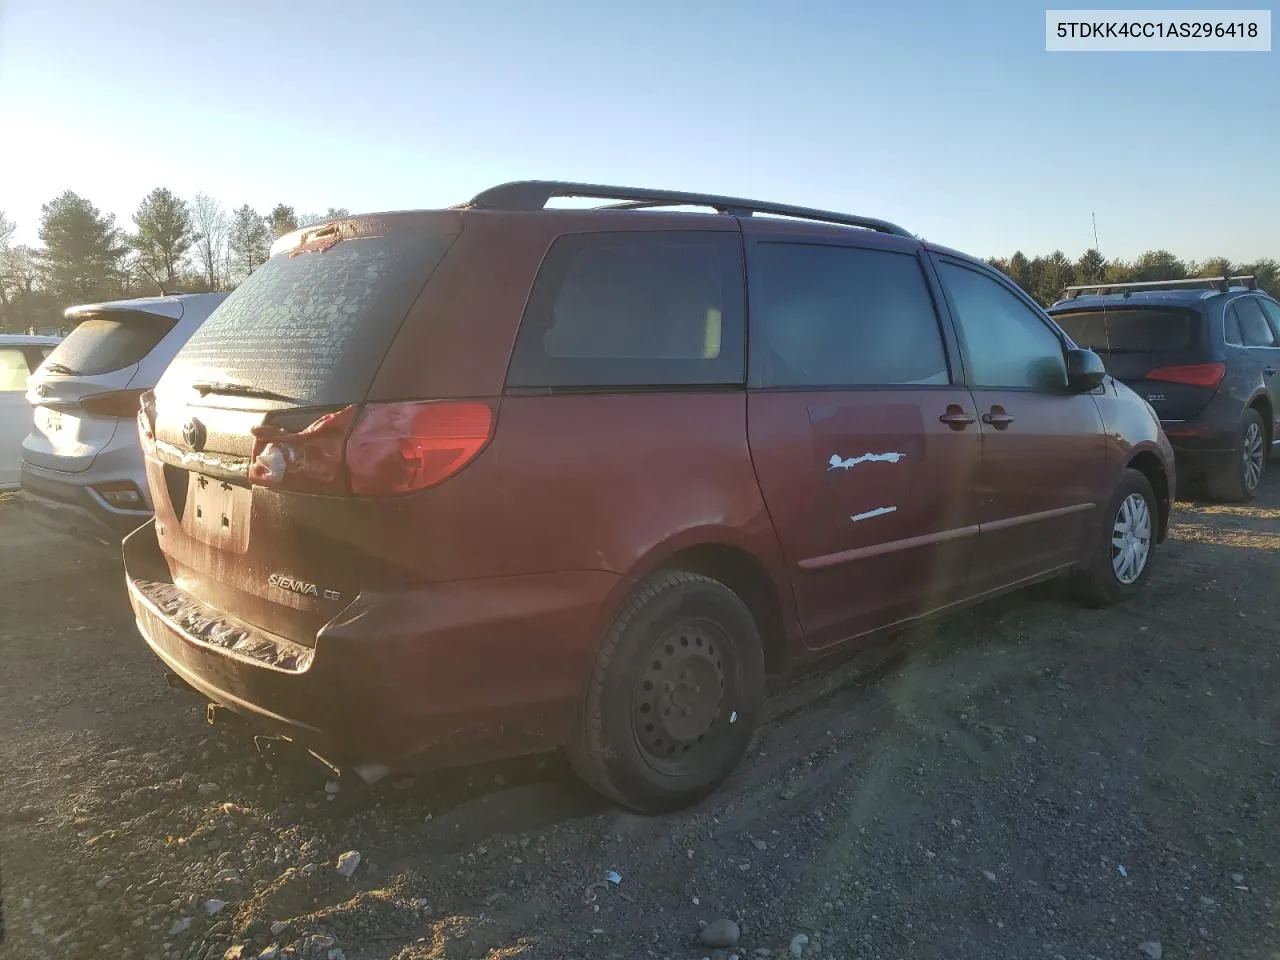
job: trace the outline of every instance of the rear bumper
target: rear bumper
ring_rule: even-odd
[[[125,480],[135,483],[143,496],[147,495],[145,478],[125,475],[102,475],[64,474],[39,468],[25,462],[21,466],[21,500],[28,515],[41,525],[65,534],[96,541],[113,547],[118,546],[123,537],[151,518],[151,510],[124,510],[110,506],[92,487],[96,484]]]
[[[130,598],[140,632],[156,655],[189,686],[264,730],[288,737],[337,765],[382,764],[389,766],[463,764],[553,749],[569,736],[603,626],[599,619],[621,582],[617,575],[591,571],[430,585],[384,593],[365,592],[319,632],[311,655],[255,658],[195,636],[152,601],[146,584],[169,576],[151,522],[126,537],[123,553]],[[272,644],[260,634],[245,650]]]
[[[1182,476],[1197,475],[1212,470],[1236,456],[1236,426],[1225,428],[1191,421],[1168,424],[1165,429],[1175,456],[1175,469]]]
[[[1228,392],[1220,392],[1214,396],[1197,416],[1184,421],[1162,421],[1162,426],[1174,450],[1178,470],[1197,472],[1213,468],[1235,453],[1244,409],[1244,402]]]

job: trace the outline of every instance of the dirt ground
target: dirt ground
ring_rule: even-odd
[[[323,771],[287,757],[264,758],[236,731],[205,726],[201,701],[164,683],[161,670],[136,634],[113,557],[36,531],[11,500],[0,505],[0,854],[7,935],[0,957],[47,958],[345,957],[349,960],[452,958],[671,958],[792,956],[844,958],[1279,958],[1280,772],[1275,620],[1280,607],[1280,469],[1253,506],[1179,505],[1174,532],[1142,597],[1120,610],[1085,611],[1045,586],[946,620],[876,655],[779,687],[756,745],[732,781],[698,810],[656,819],[612,809],[578,787],[555,758],[358,786],[329,784]],[[701,925],[725,918],[740,924],[740,942],[717,955],[699,940]],[[334,867],[348,850],[362,855],[350,880]],[[623,880],[593,886],[614,869]]]

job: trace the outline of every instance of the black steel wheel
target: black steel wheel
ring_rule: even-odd
[[[643,812],[663,812],[687,806],[710,793],[732,772],[745,750],[762,706],[764,665],[759,630],[748,608],[732,590],[715,580],[685,571],[666,571],[639,585],[602,642],[583,705],[578,731],[568,750],[575,769],[590,786],[621,804]]]
[[[655,642],[648,656],[646,669],[637,680],[633,694],[633,731],[647,763],[663,773],[677,775],[701,763],[701,748],[718,723],[735,722],[737,717],[722,715],[725,696],[725,673],[723,657],[729,655],[731,643],[715,623],[705,622],[687,622]]]

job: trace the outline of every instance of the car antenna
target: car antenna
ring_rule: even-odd
[[[1109,319],[1107,313],[1107,306],[1104,300],[1103,307],[1103,315],[1104,337],[1107,355],[1111,355],[1111,347],[1109,325]],[[1091,212],[1094,240],[1095,242],[1094,249],[1101,255],[1100,245],[1098,239],[1096,212]],[[1104,268],[1105,270],[1105,258],[1103,258]]]
[[[157,275],[155,274],[144,265],[139,262],[139,266],[142,271],[156,286],[159,290],[162,297],[169,295]]]

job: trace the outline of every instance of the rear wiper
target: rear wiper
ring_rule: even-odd
[[[213,394],[247,397],[282,401],[304,406],[304,401],[273,391],[254,387],[250,385],[228,382],[218,382],[198,381],[191,384],[192,388],[202,396]]]
[[[75,375],[76,371],[66,365],[59,363],[50,363],[46,362],[44,365],[44,371],[50,373],[68,375]]]

